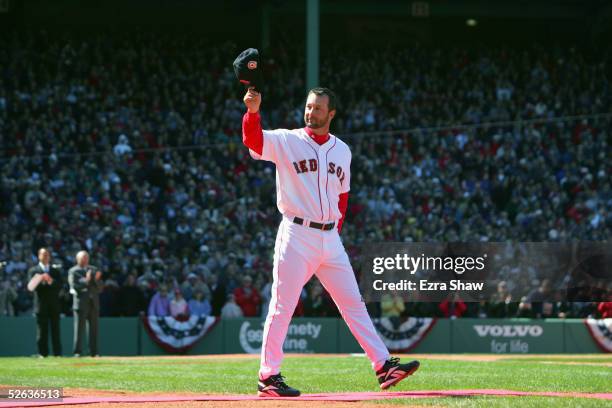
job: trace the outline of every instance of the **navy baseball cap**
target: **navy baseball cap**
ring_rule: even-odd
[[[237,79],[248,87],[255,87],[256,92],[260,92],[263,84],[262,68],[260,62],[260,58],[259,51],[254,48],[249,48],[244,51],[234,60],[233,65]]]

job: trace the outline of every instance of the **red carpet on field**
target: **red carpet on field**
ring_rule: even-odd
[[[461,390],[414,391],[398,392],[364,392],[305,394],[296,398],[272,398],[275,400],[308,401],[349,401],[353,402],[360,401],[405,398],[458,397],[481,396],[529,396],[589,398],[604,400],[612,400],[612,393],[549,392],[533,392],[491,389],[466,389]],[[89,404],[98,403],[128,403],[202,401],[244,401],[267,400],[271,398],[261,398],[255,395],[197,395],[189,396],[168,394],[170,395],[91,397],[66,397],[62,401],[16,402],[0,402],[0,407],[43,407],[59,405]]]

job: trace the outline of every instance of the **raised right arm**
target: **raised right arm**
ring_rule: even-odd
[[[248,111],[243,117],[242,129],[243,137],[243,144],[256,153],[261,156],[263,151],[263,131],[261,125],[261,118],[259,112],[261,101],[261,94],[257,92],[253,89],[249,87],[243,99]]]
[[[263,131],[261,125],[261,119],[258,112],[254,113],[247,112],[243,117],[242,128],[242,132],[243,144],[250,149],[259,155],[263,155]]]

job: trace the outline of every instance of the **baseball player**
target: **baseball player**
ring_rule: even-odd
[[[360,294],[353,270],[339,235],[346,212],[350,187],[350,171],[351,153],[349,147],[337,137],[329,133],[330,124],[336,113],[336,97],[328,88],[314,88],[308,93],[304,114],[305,127],[300,129],[262,130],[260,115],[261,94],[250,86],[243,99],[248,110],[243,117],[243,142],[254,159],[272,161],[276,166],[277,206],[283,217],[276,236],[271,299],[264,328],[258,386],[258,395],[268,397],[300,396],[300,392],[285,383],[280,371],[283,354],[282,348],[293,313],[303,286],[315,274],[332,297],[348,326],[371,362],[381,389],[387,389],[416,371],[419,366],[418,360],[401,365],[398,358],[390,358],[388,351],[376,332]]]

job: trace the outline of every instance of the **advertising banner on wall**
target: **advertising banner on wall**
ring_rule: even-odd
[[[532,320],[476,319],[458,319],[453,322],[453,351],[480,353],[494,353],[498,354],[515,353],[525,354],[530,353],[560,353],[564,352],[563,331],[563,321]]]
[[[284,351],[290,353],[326,353],[333,352],[337,347],[337,319],[313,319],[295,319],[290,323],[283,347]],[[228,352],[256,354],[260,353],[263,340],[264,321],[259,319],[241,319],[234,321],[227,321],[225,327],[225,337],[227,344]]]

